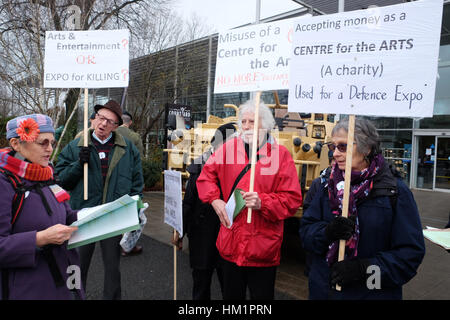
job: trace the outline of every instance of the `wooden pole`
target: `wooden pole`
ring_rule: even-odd
[[[257,147],[259,142],[258,139],[259,134],[258,130],[259,126],[259,107],[260,103],[261,91],[257,91],[255,98],[255,108],[254,123],[252,143],[251,163],[250,184],[249,192],[254,192],[254,187],[255,171],[256,161]],[[248,208],[247,223],[251,223],[252,209]]]
[[[174,264],[174,282],[173,286],[174,290],[174,300],[177,300],[177,247],[175,243],[173,246]],[[173,239],[177,238],[176,237],[176,231],[177,230],[173,229]]]
[[[351,180],[352,162],[352,158],[354,137],[355,119],[355,115],[349,115],[348,133],[347,140],[346,164],[345,168],[344,185],[344,194],[342,212],[342,216],[346,218],[348,217],[349,200]],[[339,246],[338,261],[344,260],[346,240],[339,240]],[[338,285],[336,285],[336,290],[341,292],[341,287]]]
[[[83,144],[86,148],[88,145],[88,88],[84,88],[84,131],[83,129],[84,136],[84,144]],[[84,163],[84,168],[83,166],[84,174],[83,180],[84,182],[84,200],[88,200],[88,163]]]

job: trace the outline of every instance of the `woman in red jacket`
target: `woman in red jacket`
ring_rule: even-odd
[[[273,299],[276,269],[280,262],[280,251],[283,235],[283,220],[293,215],[301,205],[302,199],[299,181],[294,163],[288,150],[280,144],[269,134],[275,123],[271,110],[261,102],[259,110],[259,127],[257,161],[255,169],[254,192],[248,192],[250,183],[250,169],[251,149],[255,108],[253,101],[249,101],[239,108],[239,124],[240,134],[227,142],[210,157],[197,181],[197,186],[200,199],[212,205],[221,222],[221,226],[216,245],[223,260],[224,282],[224,299],[245,299],[247,286],[249,288],[251,299]],[[236,188],[243,190],[242,195],[246,205],[231,224],[224,208],[237,182]],[[252,222],[247,224],[247,208],[252,208]]]

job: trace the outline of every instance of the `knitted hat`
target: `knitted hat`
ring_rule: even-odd
[[[97,112],[101,109],[105,108],[108,109],[116,114],[118,118],[119,124],[120,125],[124,124],[123,123],[122,116],[122,109],[120,105],[115,101],[114,100],[110,100],[104,105],[95,105],[94,108],[95,112]]]
[[[27,130],[26,134],[29,134],[27,125],[30,125],[30,129],[33,129],[35,132],[30,132],[35,134],[44,133],[55,133],[55,128],[54,130],[52,119],[46,115],[40,114],[33,114],[31,115],[19,116],[7,122],[6,129],[6,137],[8,140],[12,138],[16,138],[20,137],[23,141],[23,132]],[[36,130],[38,127],[39,131]]]

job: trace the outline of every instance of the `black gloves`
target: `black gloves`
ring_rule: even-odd
[[[345,218],[341,216],[337,216],[332,222],[328,224],[325,230],[325,233],[330,242],[342,239],[343,240],[348,240],[352,235],[354,233],[356,216],[353,216],[349,218]]]
[[[85,164],[83,163],[88,163],[89,161],[90,156],[90,152],[89,147],[84,147],[84,146],[80,148],[79,155],[79,160],[82,167]]]
[[[370,265],[369,259],[354,259],[352,260],[346,260],[334,263],[331,268],[330,277],[330,283],[333,288],[337,285],[344,286],[357,283],[365,283],[367,276],[367,269]]]

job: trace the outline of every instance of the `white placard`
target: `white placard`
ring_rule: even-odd
[[[183,235],[183,230],[182,207],[182,195],[181,176],[181,172],[172,170],[165,170],[164,173],[165,196],[164,207],[164,222],[172,227],[177,230],[181,238]]]
[[[289,59],[291,44],[293,18],[280,21],[256,25],[229,30],[219,34],[216,65],[214,93],[243,92],[265,90],[288,89],[289,65]]]
[[[290,72],[290,85],[288,107],[290,112],[312,112],[402,117],[431,117],[433,113],[443,3],[442,0],[424,0],[390,6],[301,19],[294,22],[293,44],[291,49]]]
[[[127,87],[129,78],[129,31],[125,29],[123,30],[81,31],[47,31],[45,45],[44,76],[44,87],[49,88],[91,88],[114,87]]]
[[[225,210],[227,214],[230,224],[228,228],[231,228],[234,218],[234,212],[236,208],[236,199],[234,193],[235,192],[233,192],[225,206]]]

